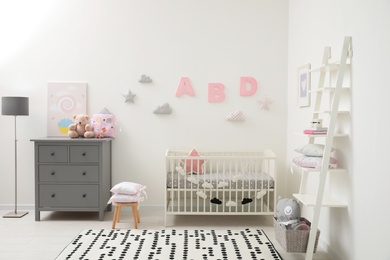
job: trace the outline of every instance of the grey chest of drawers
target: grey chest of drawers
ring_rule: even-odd
[[[73,139],[69,138],[45,138],[41,139],[31,139],[34,143],[35,161],[35,220],[40,222],[40,211],[84,211],[99,212],[99,221],[103,220],[105,211],[110,208],[107,204],[110,197],[111,181],[111,147],[112,139],[78,138]]]

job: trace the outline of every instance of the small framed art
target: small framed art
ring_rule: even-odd
[[[310,72],[311,67],[310,63],[305,65],[298,68],[298,102],[300,107],[305,107],[310,106],[310,87],[311,83]]]
[[[78,114],[86,114],[87,110],[87,83],[79,82],[72,83],[70,82],[48,82],[48,91],[47,120],[47,133],[48,137],[56,137],[67,136],[68,126],[73,123],[73,115]]]

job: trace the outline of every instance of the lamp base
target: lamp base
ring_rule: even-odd
[[[14,212],[10,212],[3,216],[3,218],[20,218],[26,215],[27,214],[29,213],[27,212],[18,212],[12,211]]]

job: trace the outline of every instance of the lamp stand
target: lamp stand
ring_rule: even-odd
[[[13,212],[10,212],[3,216],[3,218],[20,218],[29,213],[27,212],[18,212],[17,209],[17,147],[16,128],[16,116],[14,116],[14,128],[15,134],[14,132],[15,142],[15,168],[14,166],[15,172],[15,207]]]

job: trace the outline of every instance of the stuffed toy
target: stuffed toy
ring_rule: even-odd
[[[94,133],[92,127],[88,122],[89,118],[89,116],[84,114],[78,114],[73,116],[74,122],[76,122],[68,126],[68,135],[72,138],[76,138],[81,137],[90,138],[94,137]]]
[[[288,198],[281,199],[279,198],[276,209],[276,221],[284,225],[288,228],[292,228],[300,223],[301,212],[299,203],[294,199]]]

